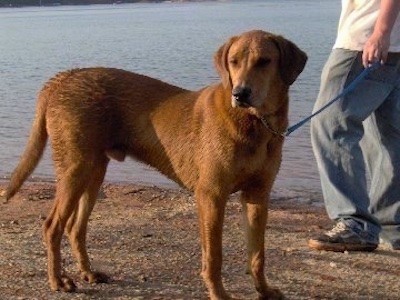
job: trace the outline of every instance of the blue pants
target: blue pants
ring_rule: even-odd
[[[313,149],[318,166],[326,209],[331,219],[340,220],[351,225],[355,221],[366,231],[376,238],[380,237],[393,245],[400,246],[400,53],[390,53],[387,63],[371,73],[355,89],[312,120],[311,125],[311,136]],[[322,72],[320,92],[314,108],[316,110],[338,95],[363,69],[360,52],[334,48]]]

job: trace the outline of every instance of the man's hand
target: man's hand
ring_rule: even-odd
[[[366,68],[376,62],[381,62],[383,65],[387,59],[390,42],[390,34],[385,34],[373,33],[364,46],[362,59],[364,67]]]

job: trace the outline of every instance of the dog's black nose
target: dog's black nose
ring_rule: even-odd
[[[248,103],[248,101],[250,97],[251,93],[251,89],[247,87],[237,87],[232,90],[232,95],[235,99],[236,101],[249,104]]]

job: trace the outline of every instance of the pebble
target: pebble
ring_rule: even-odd
[[[335,268],[337,268],[337,264],[334,262],[330,262],[329,266],[330,264],[330,267]]]
[[[11,222],[10,220],[10,225],[19,225],[19,222],[16,220],[12,220]]]

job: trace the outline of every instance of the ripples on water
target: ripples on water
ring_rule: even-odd
[[[72,6],[0,9],[0,126],[0,175],[7,177],[16,165],[25,144],[34,113],[36,93],[47,79],[59,71],[72,68],[98,65],[121,68],[145,74],[190,89],[197,89],[218,80],[212,61],[212,57],[217,48],[231,35],[257,28],[280,34],[293,41],[310,56],[305,70],[291,89],[290,121],[294,123],[310,113],[318,88],[321,69],[333,43],[340,4],[332,1],[295,0],[273,1],[248,1],[169,4],[130,4],[114,6]],[[294,133],[286,140],[284,151],[284,160],[277,182],[278,187],[318,189],[319,185],[315,164],[311,151],[307,125]],[[106,179],[116,181],[134,181],[153,184],[170,184],[167,180],[145,166],[132,162],[121,164],[112,162]],[[35,172],[34,176],[51,178],[53,172],[48,150]]]

